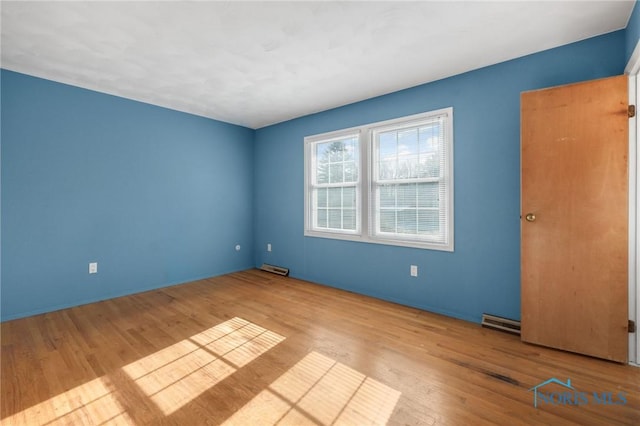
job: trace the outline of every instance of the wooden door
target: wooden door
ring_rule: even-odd
[[[628,108],[627,76],[618,76],[604,79],[523,93],[521,99],[521,323],[523,341],[626,363],[628,356]]]

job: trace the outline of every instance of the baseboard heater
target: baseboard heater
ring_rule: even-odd
[[[515,334],[520,335],[521,329],[520,321],[517,321],[488,314],[484,313],[482,316],[482,321],[481,325],[484,327],[504,331],[509,332]]]
[[[287,268],[282,267],[268,264],[264,263],[259,269],[261,270],[279,275],[284,276],[288,276],[289,274],[289,269]]]

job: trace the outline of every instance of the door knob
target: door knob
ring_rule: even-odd
[[[536,215],[532,213],[528,213],[525,217],[528,222],[534,222],[536,219]]]

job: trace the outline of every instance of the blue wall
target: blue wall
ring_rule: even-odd
[[[1,74],[2,118],[1,176],[2,180],[2,261],[1,316],[3,320],[244,269],[253,266],[252,192],[253,130],[2,70]],[[88,275],[89,261],[99,262],[98,274]],[[240,253],[235,251],[236,242],[242,246]]]
[[[477,322],[482,311],[519,319],[519,196],[519,96],[522,91],[619,74],[626,64],[631,28],[421,86],[253,131],[253,130],[2,70],[1,75],[1,207],[1,320],[5,320],[248,268],[266,262],[290,267],[293,276]],[[303,140],[305,136],[450,106],[454,106],[455,166],[455,253],[303,237]],[[87,274],[88,262],[99,261],[98,275]],[[408,277],[411,263],[420,266],[419,278]],[[274,252],[266,253],[266,243],[272,243]],[[240,253],[233,250],[236,243],[243,245]]]
[[[293,276],[477,322],[483,312],[514,318],[520,318],[520,267],[519,172],[520,168],[519,103],[522,91],[621,74],[625,65],[625,30],[521,58],[432,83],[257,130],[255,146],[255,265],[265,262],[289,267]],[[303,236],[303,140],[305,136],[442,108],[454,107],[455,215],[455,252],[451,253],[308,237]],[[408,271],[411,264],[419,265],[419,278],[411,278]],[[274,245],[271,254],[266,251],[266,243]]]
[[[637,44],[638,40],[640,40],[640,7],[638,7],[638,1],[636,0],[632,14],[630,17],[626,30],[626,38],[625,42],[626,48],[626,62],[628,62]]]

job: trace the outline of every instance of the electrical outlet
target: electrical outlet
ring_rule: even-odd
[[[417,265],[411,265],[410,268],[410,275],[413,277],[417,277],[418,275],[418,269]]]
[[[96,262],[92,262],[90,263],[89,264],[89,274],[94,274],[98,272],[98,263]]]
[[[268,243],[267,246],[267,251],[270,252],[272,251],[272,247],[270,243]]]

